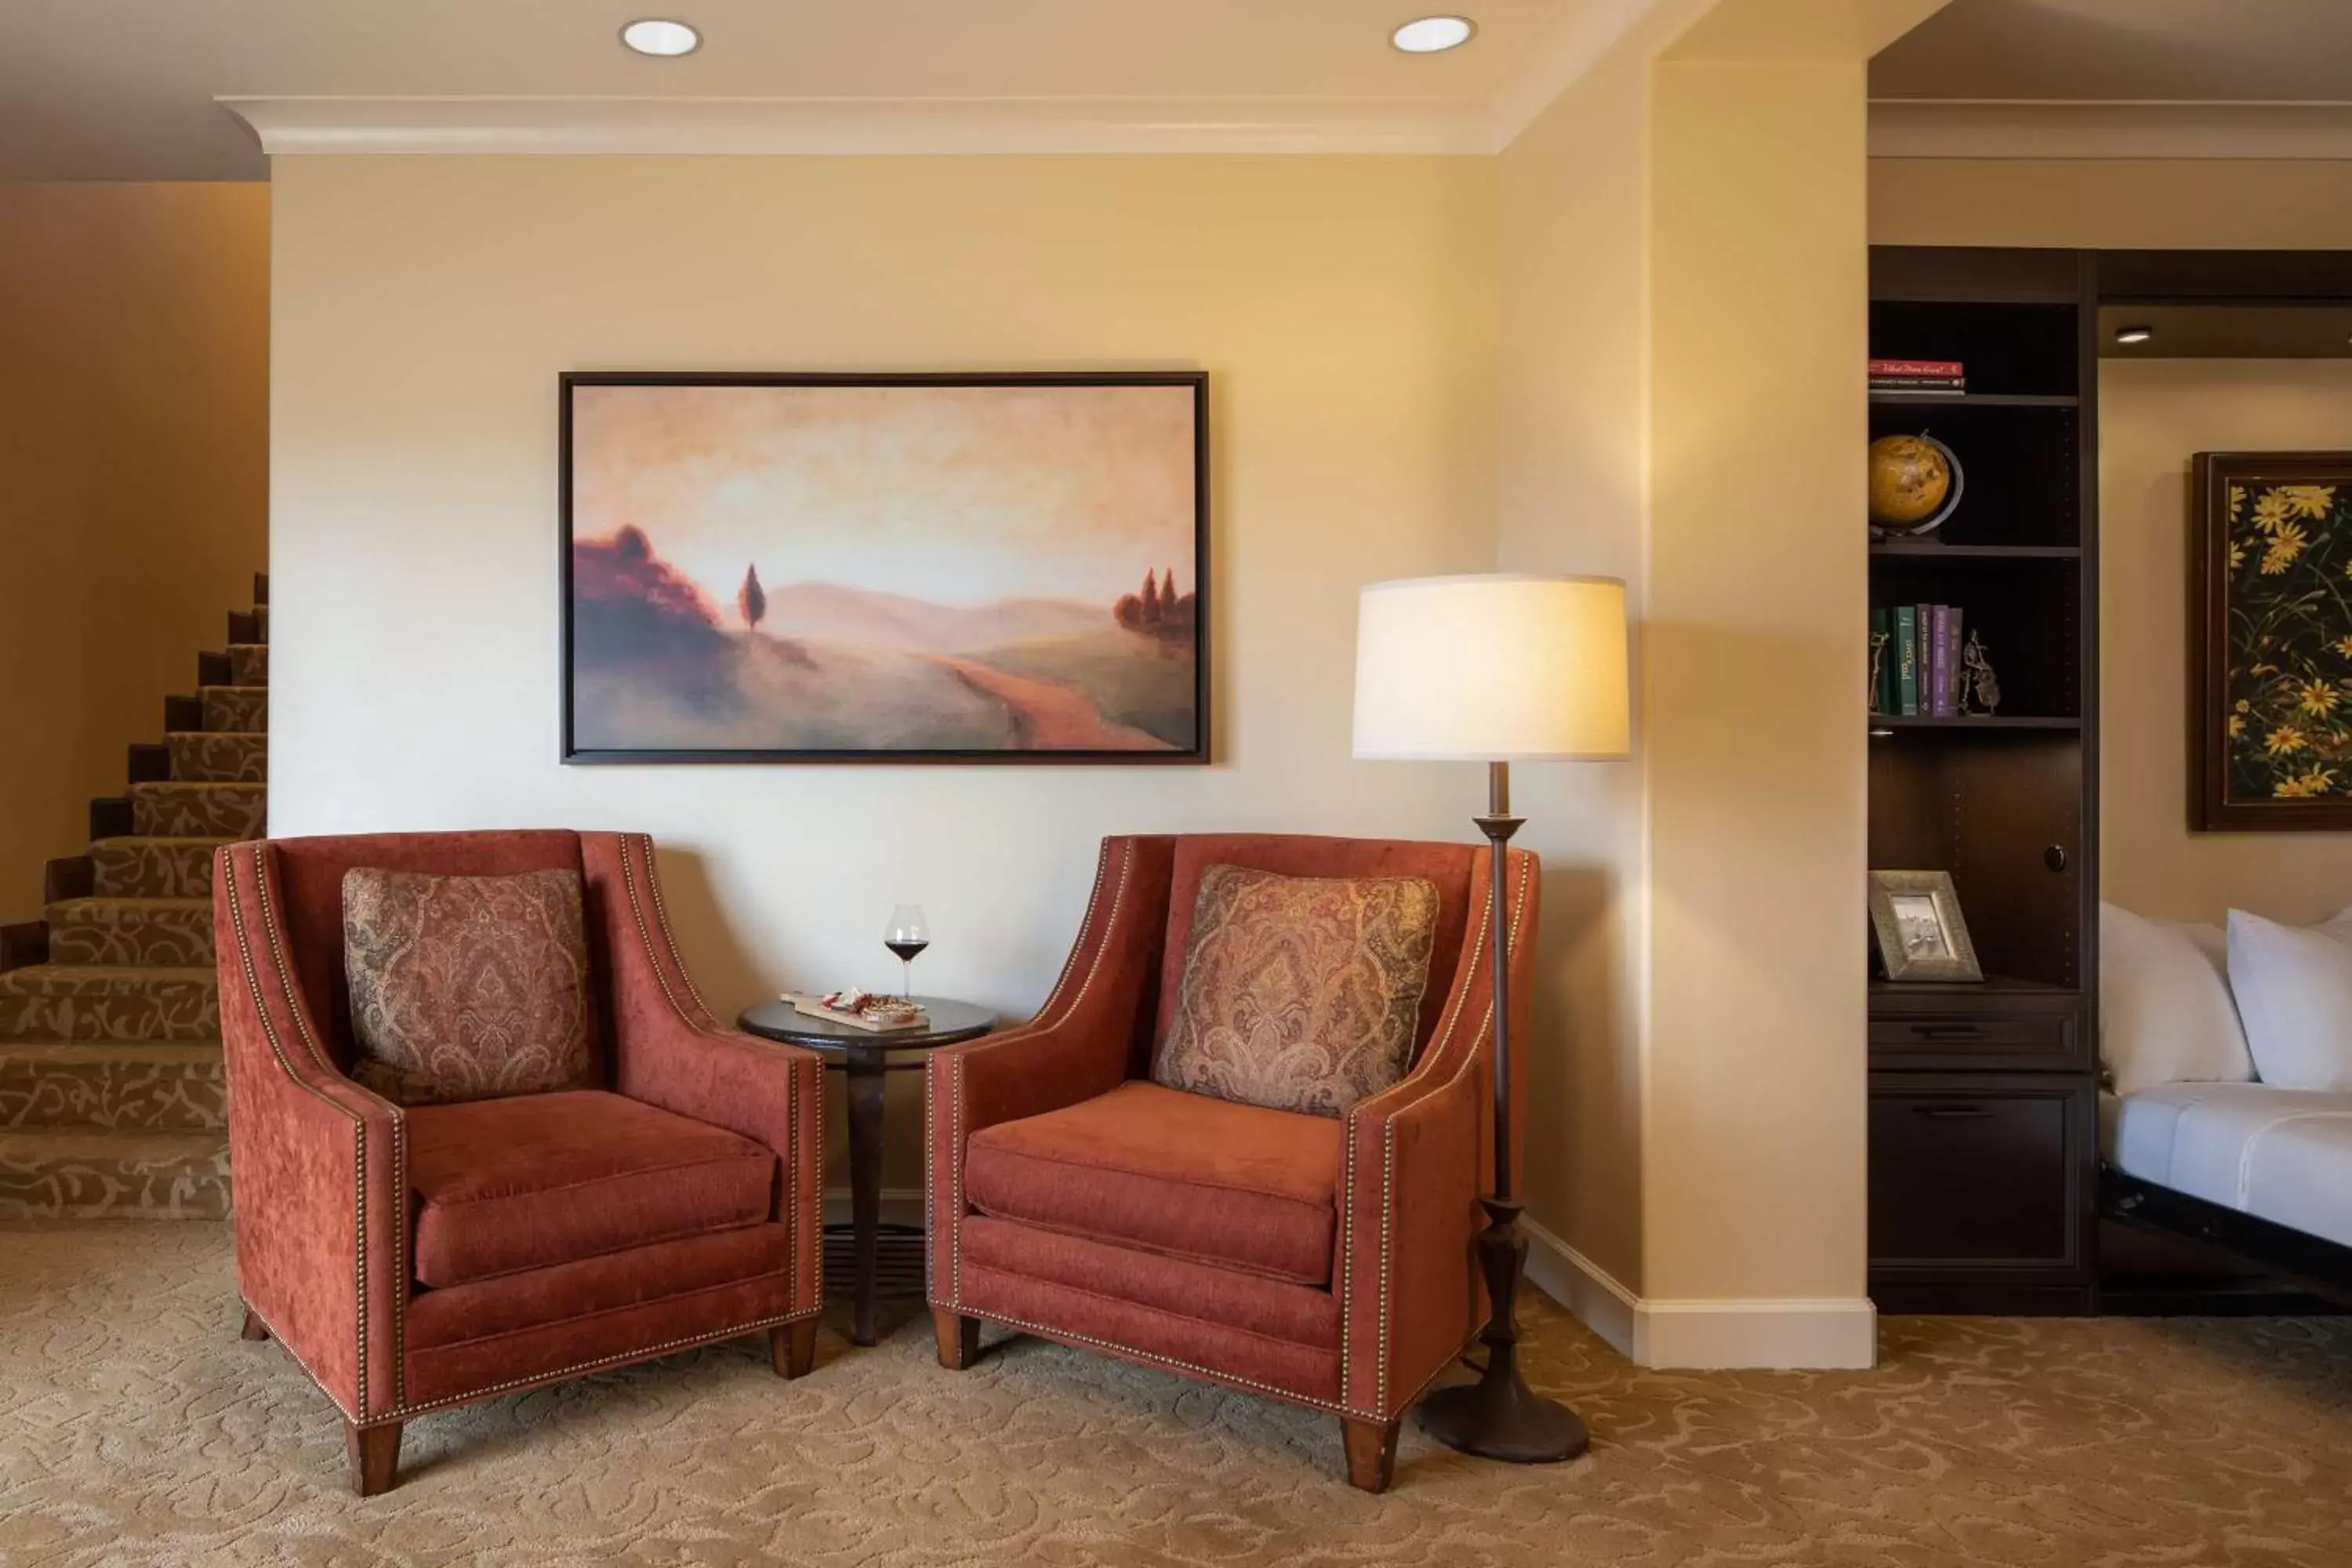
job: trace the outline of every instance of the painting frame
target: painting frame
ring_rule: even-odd
[[[2346,498],[2326,521],[2344,521],[2352,511],[2352,451],[2201,452],[2194,455],[2190,477],[2187,728],[2189,813],[2190,831],[2352,831],[2352,795],[2271,794],[2236,788],[2233,777],[2247,739],[2240,688],[2231,669],[2232,620],[2242,596],[2232,592],[2251,565],[2253,581],[2262,577],[2261,562],[2231,561],[2241,499],[2252,503],[2257,491],[2289,486],[2337,488]],[[2338,600],[2340,635],[2352,640],[2352,605]],[[2312,542],[2342,544],[2352,558],[2352,525],[2340,535]],[[2352,714],[2352,685],[2342,688],[2347,714]]]
[[[846,763],[851,764],[1206,765],[1213,760],[1210,416],[1208,374],[1200,370],[1142,369],[1128,371],[754,372],[578,370],[558,374],[558,506],[561,762],[568,765]],[[1192,515],[1190,566],[1193,574],[1192,742],[1189,747],[1150,750],[1059,748],[814,749],[589,746],[580,742],[575,683],[578,663],[575,565],[575,393],[595,387],[779,388],[1092,388],[1178,387],[1191,390]]]
[[[1887,980],[1897,983],[1979,983],[1984,979],[1950,874],[1940,870],[1873,870],[1868,873],[1868,902],[1871,923]],[[1914,952],[1905,935],[1906,905],[1912,902],[1923,904],[1937,928],[1941,953]]]

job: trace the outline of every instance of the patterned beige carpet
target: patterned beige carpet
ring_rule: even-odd
[[[1839,1374],[1665,1374],[1634,1371],[1551,1308],[1536,1312],[1537,1380],[1575,1401],[1596,1430],[1594,1455],[1571,1468],[1523,1469],[1468,1461],[1407,1430],[1394,1492],[1377,1500],[1347,1489],[1332,1422],[1034,1342],[1016,1342],[961,1377],[935,1368],[925,1320],[864,1352],[826,1335],[814,1375],[787,1386],[749,1342],[424,1420],[409,1427],[399,1489],[365,1503],[346,1494],[341,1436],[331,1409],[275,1346],[237,1341],[227,1230],[199,1224],[0,1229],[0,1563],[12,1567],[214,1563],[940,1565],[1406,1563],[1451,1568],[1520,1563],[2204,1565],[2352,1563],[2352,1321],[1890,1321],[1878,1371]]]

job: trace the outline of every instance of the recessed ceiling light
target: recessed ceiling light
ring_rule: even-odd
[[[2152,328],[2145,325],[2128,325],[2117,329],[2114,340],[2120,344],[2137,344],[2150,341],[2153,336]]]
[[[1391,45],[1402,52],[1417,54],[1437,53],[1457,47],[1470,41],[1475,32],[1475,25],[1467,18],[1456,16],[1433,16],[1408,22],[1393,30],[1391,38]]]
[[[647,56],[666,58],[683,56],[698,49],[701,40],[698,31],[688,24],[671,19],[641,19],[628,24],[620,31],[621,41],[631,50]]]

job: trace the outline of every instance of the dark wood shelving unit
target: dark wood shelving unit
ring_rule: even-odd
[[[1870,716],[1869,854],[1873,868],[1949,871],[1987,979],[1980,984],[1901,984],[1876,978],[1870,987],[1870,1273],[1872,1295],[1883,1311],[2081,1313],[2095,1307],[2096,1079],[2095,1016],[2096,869],[2096,294],[2093,256],[2072,251],[1873,247],[1870,353],[1873,356],[1963,361],[1971,390],[1964,394],[1871,395],[1869,434],[1933,434],[1958,455],[1967,480],[1959,506],[1934,536],[1870,544],[1871,605],[1952,604],[1982,637],[2004,695],[1995,716]]]

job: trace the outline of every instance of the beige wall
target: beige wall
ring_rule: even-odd
[[[780,987],[891,979],[879,929],[894,901],[922,901],[938,939],[917,970],[926,987],[1024,1016],[1044,998],[1081,917],[1099,836],[1131,830],[1258,828],[1466,838],[1483,793],[1472,767],[1352,763],[1349,737],[1356,590],[1372,579],[1492,566],[1493,168],[1484,160],[1245,158],[442,158],[281,159],[276,171],[273,826],[280,833],[545,824],[648,830],[662,843],[685,947],[714,1005],[728,1013]],[[556,374],[566,368],[1198,367],[1212,376],[1216,766],[1211,767],[563,767],[557,763]],[[913,1099],[899,1100],[889,1184],[919,1182]]]
[[[1865,973],[1857,950],[1858,890],[1864,885],[1865,735],[1857,697],[1864,681],[1866,560],[1849,521],[1863,512],[1866,404],[1854,367],[1867,342],[1864,58],[1759,63],[1675,60],[1659,68],[1654,110],[1653,521],[1645,642],[1652,871],[1652,998],[1643,1295],[1664,1300],[1727,1299],[1860,1304],[1865,1289]],[[1866,1363],[1871,1338],[1866,1308],[1823,1331]]]
[[[2352,361],[2153,360],[2104,363],[2100,375],[2102,891],[2107,900],[2144,914],[2218,922],[2231,906],[2296,922],[2318,921],[2352,903],[2352,834],[2190,833],[2187,828],[2187,579],[2190,458],[2199,451],[2352,448]]]
[[[1869,166],[1870,237],[1882,244],[2115,247],[2326,248],[2352,245],[2352,163],[2316,161],[2013,160],[1872,160]]]
[[[163,696],[194,689],[195,653],[223,646],[225,611],[250,604],[252,572],[266,567],[269,188],[262,184],[0,184],[0,667],[9,671],[7,745],[0,750],[0,922],[37,918],[42,861],[82,850],[89,797],[122,794],[128,742],[160,740]]]

